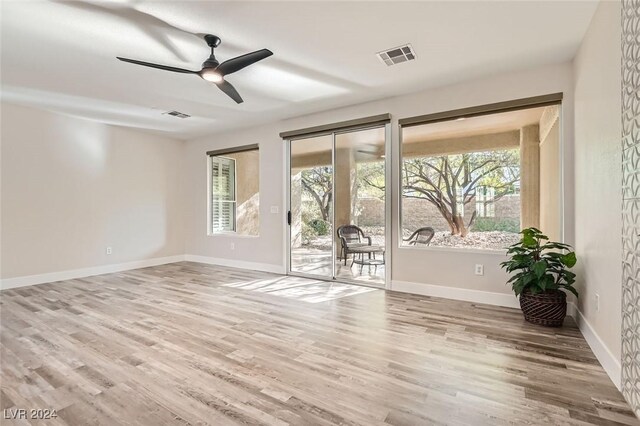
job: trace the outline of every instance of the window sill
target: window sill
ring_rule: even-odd
[[[234,232],[218,232],[214,233],[208,233],[207,236],[210,237],[229,237],[247,239],[255,239],[259,238],[259,235],[246,235],[238,234]]]
[[[430,246],[417,246],[399,245],[397,249],[406,250],[429,251],[435,252],[452,253],[486,254],[506,256],[507,249],[491,249],[469,248],[444,247]]]

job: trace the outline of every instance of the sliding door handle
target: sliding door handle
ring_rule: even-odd
[[[291,211],[288,211],[287,214],[287,221],[288,225],[291,225]]]

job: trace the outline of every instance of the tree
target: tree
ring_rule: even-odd
[[[325,166],[321,166],[301,171],[301,182],[303,190],[311,196],[316,202],[320,211],[324,221],[329,221],[332,197],[332,172],[331,167]]]
[[[404,159],[403,176],[403,197],[425,199],[434,205],[449,225],[452,235],[466,236],[473,224],[477,213],[474,207],[466,225],[465,216],[469,209],[465,207],[475,199],[477,188],[481,186],[493,187],[494,191],[494,202],[505,195],[514,191],[516,183],[520,180],[519,150],[475,152],[444,156]]]
[[[385,197],[385,161],[376,161],[372,162],[362,163],[358,164],[357,177],[356,181],[357,181],[358,190],[367,196],[374,197],[384,201]]]

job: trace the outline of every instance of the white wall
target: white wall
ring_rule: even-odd
[[[578,213],[575,220],[576,250],[579,257],[578,270],[580,297],[579,308],[586,320],[618,363],[618,376],[621,356],[621,251],[622,208],[621,133],[621,14],[619,2],[601,2],[594,16],[585,38],[574,61],[575,97],[575,206]],[[595,294],[600,298],[600,310],[596,308]]]
[[[283,272],[285,260],[285,145],[278,135],[282,131],[388,112],[393,115],[392,128],[393,174],[397,180],[399,145],[397,119],[406,117],[556,92],[564,92],[563,117],[573,117],[573,85],[571,64],[562,64],[524,72],[511,73],[427,91],[339,109],[242,130],[208,136],[184,143],[151,135],[8,104],[2,109],[2,250],[2,277],[7,278],[183,254],[192,255],[194,260],[212,259],[240,266]],[[260,143],[261,220],[259,237],[207,236],[207,150]],[[397,241],[392,241],[393,288],[420,292],[432,285],[497,293],[509,296],[509,303],[516,302],[505,283],[506,276],[498,265],[504,258],[503,253],[410,248],[397,248]],[[563,121],[565,181],[565,190],[571,193],[573,185],[573,119]],[[398,198],[394,190],[392,219],[394,229],[398,228]],[[572,197],[566,197],[564,207],[567,220],[572,223],[573,212]],[[485,266],[485,276],[474,276],[473,269],[478,262]],[[566,228],[566,241],[573,243],[572,225]],[[114,247],[114,254],[106,257],[104,250],[107,245]],[[271,206],[278,207],[279,213],[271,213]]]
[[[184,142],[20,106],[2,104],[1,151],[2,230],[1,235],[2,254],[1,275],[3,279],[66,271],[184,254],[184,239],[180,192]],[[108,246],[113,247],[113,255],[107,256],[104,249]]]
[[[496,102],[564,91],[563,116],[570,118],[563,120],[565,188],[571,194],[573,186],[573,85],[571,64],[562,64],[523,72],[511,73],[427,91],[329,111],[243,130],[212,135],[187,142],[185,167],[188,185],[185,192],[186,224],[186,254],[235,261],[251,262],[273,270],[284,270],[284,252],[285,218],[284,212],[285,184],[285,143],[278,137],[279,132],[383,113],[392,113],[393,175],[397,182],[399,145],[397,120],[401,118]],[[261,210],[262,216],[260,237],[252,239],[229,236],[206,236],[206,150],[259,143],[261,156]],[[504,254],[409,248],[397,248],[397,241],[393,241],[392,259],[394,288],[406,288],[410,286],[418,291],[426,284],[510,294],[510,289],[504,285],[507,276],[497,266],[504,258]],[[566,197],[564,206],[566,218],[571,222],[573,215],[572,197]],[[393,227],[398,228],[398,203],[396,190],[393,200]],[[475,263],[485,264],[485,276],[476,276],[473,272]],[[573,226],[566,227],[565,241],[573,242]],[[270,214],[270,206],[279,206],[280,214]],[[235,246],[235,250],[230,250],[231,241]]]
[[[185,178],[184,197],[186,242],[185,247],[187,254],[210,257],[218,259],[232,259],[242,262],[257,264],[252,266],[262,269],[282,272],[284,231],[282,220],[285,217],[282,212],[284,180],[283,152],[279,148],[283,141],[277,139],[278,132],[261,127],[227,133],[187,142],[185,160]],[[247,236],[223,234],[207,236],[207,151],[217,148],[255,144],[259,143],[260,164],[259,170],[260,192],[260,225],[259,236]],[[278,206],[279,214],[270,214],[270,206]],[[232,242],[235,250],[230,249]]]

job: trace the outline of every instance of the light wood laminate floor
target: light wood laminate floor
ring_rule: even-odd
[[[139,424],[144,425],[181,424],[413,425],[638,424],[626,403],[606,375],[571,319],[562,329],[541,328],[525,323],[519,310],[446,300],[193,263],[185,262],[137,270],[3,291],[1,295],[1,409],[56,409],[58,418],[42,424],[95,425]],[[29,422],[4,420],[1,424],[25,424]]]

